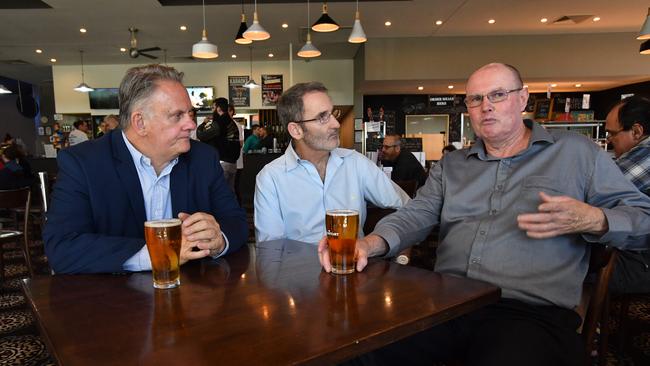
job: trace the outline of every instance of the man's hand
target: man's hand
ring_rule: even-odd
[[[541,191],[539,195],[542,202],[538,207],[538,213],[522,214],[517,217],[518,225],[520,229],[524,230],[529,237],[540,239],[556,237],[560,235],[577,233],[604,234],[608,229],[608,225],[606,217],[601,209],[590,205],[567,196],[551,196]]]
[[[385,254],[388,250],[388,246],[384,239],[377,235],[372,235],[372,234],[356,241],[356,249],[355,253],[356,269],[360,273],[367,265],[369,257]],[[329,273],[332,269],[327,240],[327,236],[325,236],[319,241],[318,248],[318,253],[320,262],[324,270]]]
[[[181,212],[178,216],[182,223],[182,235],[183,237],[180,256],[180,263],[181,265],[190,260],[202,258],[210,255],[214,256],[222,252],[225,246],[225,242],[219,225],[213,216],[202,212],[198,212],[191,215]],[[200,251],[193,251],[193,248],[198,248]]]

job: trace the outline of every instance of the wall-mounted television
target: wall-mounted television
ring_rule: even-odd
[[[214,88],[210,86],[186,86],[192,105],[197,109],[206,111],[211,109],[211,104],[214,98]]]
[[[90,108],[93,109],[119,109],[118,88],[97,88],[93,91],[89,92]]]

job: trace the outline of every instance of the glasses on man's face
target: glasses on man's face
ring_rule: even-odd
[[[387,150],[391,148],[393,148],[397,146],[398,145],[388,145],[382,144],[381,148]]]
[[[621,129],[617,131],[606,131],[607,133],[606,139],[609,140],[613,139],[614,138],[620,133],[626,131],[625,129]]]
[[[312,122],[316,121],[320,124],[323,125],[329,122],[331,117],[333,117],[338,120],[341,114],[341,110],[336,109],[331,112],[323,112],[320,114],[315,118],[305,120],[297,121],[295,122],[297,123],[301,123]]]
[[[499,89],[492,91],[484,95],[468,95],[465,99],[465,103],[468,108],[474,108],[479,106],[482,104],[484,97],[487,97],[490,102],[495,103],[501,102],[506,100],[510,93],[522,90],[523,87],[518,88],[509,90]]]

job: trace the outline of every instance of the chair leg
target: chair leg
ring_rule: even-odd
[[[2,242],[0,242],[0,294],[4,292],[5,277],[4,262],[4,247]]]
[[[621,301],[619,317],[618,342],[619,348],[624,355],[627,351],[626,346],[627,348],[626,339],[627,327],[629,319],[628,316],[629,308],[631,300],[631,295],[627,294],[623,294],[621,297]]]
[[[610,297],[609,292],[605,297],[603,305],[603,309],[601,315],[600,321],[601,327],[600,341],[598,345],[598,365],[606,365],[606,356],[608,348],[609,334],[609,324],[610,302]]]
[[[29,245],[29,241],[26,234],[25,234],[24,241],[23,253],[25,260],[25,262],[28,269],[28,271],[30,278],[34,278],[34,272],[32,264],[30,250]]]

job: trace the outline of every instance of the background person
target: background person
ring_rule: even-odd
[[[83,142],[88,141],[88,134],[89,130],[87,122],[82,120],[78,120],[73,123],[74,129],[69,133],[68,138],[69,146],[73,146],[79,144]]]
[[[426,179],[426,172],[418,160],[411,152],[401,149],[401,137],[397,134],[387,134],[384,139],[381,147],[383,156],[382,165],[385,167],[392,167],[391,178],[394,182],[413,180],[418,181],[418,187],[422,186]]]

